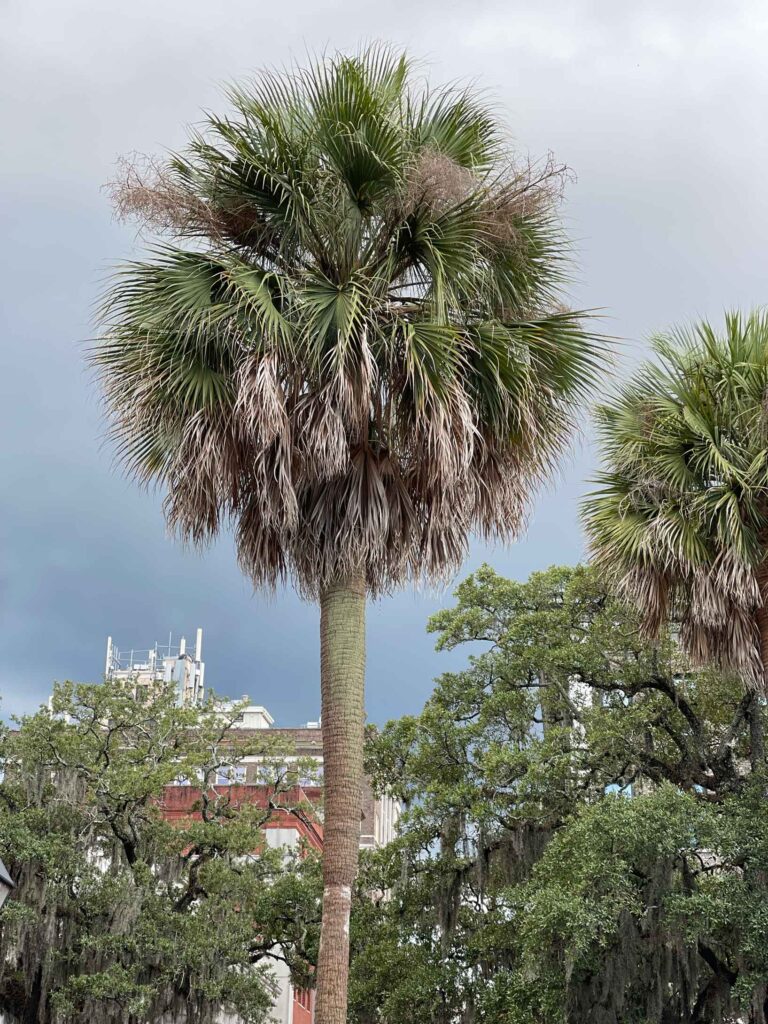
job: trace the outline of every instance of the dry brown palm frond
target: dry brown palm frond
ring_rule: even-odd
[[[136,221],[142,228],[175,234],[200,233],[212,239],[220,235],[222,225],[218,214],[185,183],[167,162],[146,154],[134,153],[117,158],[115,177],[104,186],[111,200],[115,216],[119,222]]]
[[[266,447],[288,430],[289,422],[284,390],[278,375],[277,357],[273,354],[257,352],[246,355],[237,371],[237,395],[233,412],[245,434],[245,439]]]
[[[520,530],[531,493],[553,468],[601,360],[602,344],[576,315],[562,310],[558,293],[567,252],[555,211],[566,172],[552,160],[518,165],[501,149],[494,117],[464,96],[421,97],[396,73],[401,107],[360,58],[282,85],[270,78],[261,93],[236,92],[231,117],[210,119],[205,132],[192,132],[188,147],[168,163],[135,157],[123,162],[110,188],[117,214],[193,243],[156,249],[150,260],[123,268],[104,305],[104,341],[95,353],[124,459],[142,480],[159,479],[168,489],[165,510],[170,525],[194,543],[203,543],[225,524],[233,524],[241,564],[256,584],[273,584],[290,574],[303,594],[314,596],[335,579],[364,571],[371,595],[387,592],[412,578],[443,579],[460,565],[472,531],[505,540]],[[328,90],[332,75],[346,76],[343,88]]]
[[[479,185],[478,176],[470,169],[459,164],[448,155],[436,149],[428,147],[419,153],[406,175],[402,199],[402,211],[406,216],[421,208],[426,209],[433,213],[438,213],[462,203],[476,191]]]
[[[342,416],[326,391],[322,391],[318,394],[301,396],[297,401],[294,414],[297,451],[302,459],[302,473],[314,482],[333,479],[343,473],[348,463],[350,454],[350,438]]]

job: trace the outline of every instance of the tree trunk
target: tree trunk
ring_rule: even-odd
[[[768,690],[768,563],[764,562],[758,571],[757,576],[763,603],[757,613],[757,620],[762,668],[762,687],[753,693],[747,714],[750,738],[750,762],[752,771],[762,773],[765,769],[765,742],[763,712],[763,699]],[[768,999],[768,984],[762,981],[757,983],[752,993],[752,1003],[750,1019],[754,1024],[766,1024],[766,1003]],[[765,890],[768,885],[768,879],[764,870],[747,866],[747,875],[758,890]]]
[[[747,714],[750,732],[750,760],[753,771],[759,771],[765,768],[765,741],[763,723],[763,699],[768,690],[768,562],[763,564],[757,574],[758,583],[763,601],[762,606],[758,609],[756,619],[758,631],[762,672],[762,687],[754,693]]]
[[[360,825],[362,812],[366,586],[361,575],[324,588],[320,596],[321,668],[321,706],[324,768],[323,891],[322,922],[317,975],[316,1024],[346,1024],[349,963],[349,927],[352,889],[358,869]]]

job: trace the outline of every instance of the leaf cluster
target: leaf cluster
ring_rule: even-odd
[[[314,857],[272,850],[263,833],[275,809],[304,813],[296,797],[296,766],[270,739],[246,739],[232,728],[241,707],[223,705],[212,695],[203,707],[177,706],[173,685],[160,686],[137,701],[133,685],[108,681],[98,685],[57,685],[50,707],[24,719],[3,736],[0,793],[0,852],[18,885],[0,920],[0,1011],[10,1024],[99,1024],[139,1024],[160,1019],[209,1024],[224,1010],[254,1024],[266,1020],[275,994],[270,964],[285,961],[299,982],[307,983],[315,957],[319,916],[318,869]],[[236,787],[219,785],[223,774],[246,755],[259,757],[258,801],[235,799]],[[173,793],[190,793],[187,810],[173,818]]]
[[[103,336],[93,351],[123,460],[142,480],[167,486],[167,518],[184,536],[201,544],[231,520],[243,569],[258,583],[273,584],[288,573],[310,595],[329,581],[363,570],[373,594],[411,577],[442,575],[461,562],[470,530],[507,537],[518,529],[532,487],[546,473],[571,432],[572,411],[589,389],[602,359],[603,344],[560,299],[570,253],[556,215],[565,172],[549,158],[538,165],[515,161],[502,127],[488,106],[467,89],[431,89],[417,78],[406,56],[373,46],[354,55],[338,55],[229,90],[230,113],[207,116],[183,150],[165,161],[128,162],[113,187],[118,211],[167,236],[144,260],[119,268],[103,305]]]
[[[553,568],[522,582],[506,580],[485,566],[458,586],[455,604],[430,620],[441,649],[466,645],[470,662],[464,671],[443,674],[421,715],[392,722],[368,745],[369,770],[379,787],[395,791],[405,802],[398,841],[368,862],[361,889],[352,988],[356,1021],[406,1022],[409,997],[420,1010],[420,1019],[440,1024],[535,1021],[541,1024],[665,1024],[676,1021],[716,1024],[760,1002],[768,972],[761,932],[768,909],[764,878],[768,824],[763,798],[767,768],[762,738],[766,716],[763,702],[736,677],[720,671],[695,671],[671,633],[648,640],[638,613],[607,589],[605,574],[593,567]],[[370,901],[377,885],[389,897]]]
[[[705,321],[655,338],[655,361],[645,364],[598,414],[604,468],[597,480],[599,487],[584,504],[584,518],[596,556],[624,592],[642,607],[645,625],[652,633],[670,618],[679,623],[682,642],[697,664],[719,664],[739,670],[756,685],[764,687],[764,669],[760,655],[760,618],[766,592],[765,550],[768,533],[768,426],[766,411],[768,378],[768,314],[758,309],[748,315],[728,314],[721,333]]]

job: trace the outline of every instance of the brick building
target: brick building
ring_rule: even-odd
[[[273,718],[264,706],[250,703],[250,697],[244,696],[241,703],[245,704],[234,727],[243,738],[263,737],[266,730],[287,760],[311,761],[315,766],[312,779],[298,780],[292,805],[302,802],[309,810],[298,816],[289,810],[276,812],[265,827],[266,840],[271,848],[297,848],[303,843],[322,851],[322,730],[320,722],[309,722],[299,727],[275,727]],[[202,659],[202,629],[197,629],[194,653],[188,651],[183,637],[175,647],[170,636],[167,645],[155,645],[147,650],[119,650],[108,637],[105,673],[107,678],[124,680],[135,686],[137,696],[159,683],[174,683],[180,704],[201,703],[204,695],[204,663]],[[369,782],[365,779],[362,796],[360,845],[362,849],[378,848],[387,844],[394,837],[400,806],[390,796],[376,797]],[[223,771],[215,789],[227,788],[232,801],[266,806],[267,794],[261,769],[264,757],[256,755],[245,755]],[[314,1014],[314,992],[294,989],[286,967],[278,962],[274,970],[279,986],[272,1017],[275,1024],[311,1024]],[[200,796],[197,786],[180,783],[165,789],[163,811],[170,821],[196,815],[194,807]],[[222,1015],[216,1024],[241,1024],[232,1015]],[[232,709],[234,703],[223,701],[222,710]]]
[[[322,770],[322,731],[320,723],[310,723],[301,727],[272,727],[273,720],[264,707],[257,705],[250,705],[244,709],[241,721],[235,727],[247,737],[265,729],[298,759],[311,759],[317,764],[320,774]],[[382,847],[393,839],[400,808],[398,803],[389,796],[375,797],[369,782],[365,779],[363,791],[360,846],[365,849]],[[239,767],[239,780],[247,783],[256,781],[259,758],[245,757]],[[313,787],[309,786],[306,792],[311,792]]]
[[[298,785],[284,796],[286,807],[275,812],[264,827],[266,841],[270,847],[297,849],[302,843],[321,852],[323,839],[322,810],[322,789],[315,779],[314,784]],[[268,729],[283,749],[291,750],[295,758],[310,759],[322,766],[322,732],[320,726],[313,723],[305,727],[273,729],[271,717],[263,707],[250,705],[237,729],[245,738],[262,729]],[[394,837],[399,805],[390,797],[377,798],[366,779],[362,796],[360,848],[374,848],[384,845]],[[214,788],[218,792],[226,792],[234,807],[249,802],[266,808],[269,794],[259,775],[261,758],[246,756],[232,767]],[[314,1017],[314,991],[294,988],[287,967],[278,961],[274,969],[279,988],[272,1014],[274,1024],[312,1024]],[[201,794],[195,785],[166,786],[163,802],[163,815],[171,821],[199,816],[195,809]],[[223,1013],[216,1024],[241,1024],[237,1018]],[[290,808],[302,805],[302,814],[296,814]]]
[[[308,789],[298,786],[282,796],[287,806],[273,813],[264,827],[267,844],[273,848],[297,848],[303,844],[318,851],[322,850],[323,829],[319,810],[313,812],[321,795],[319,788]],[[311,1024],[314,1018],[314,991],[307,989],[298,989],[292,984],[287,966],[278,961],[272,969],[279,986],[271,1017],[276,1024]],[[171,821],[184,821],[200,817],[199,804],[201,793],[199,788],[186,784],[165,787],[162,808],[164,817]],[[266,787],[256,784],[236,783],[213,787],[216,792],[226,794],[234,807],[251,804],[267,808],[269,794]],[[219,1016],[217,1024],[240,1024],[239,1018],[225,1013]],[[305,808],[300,815],[294,814],[289,808],[299,806]]]

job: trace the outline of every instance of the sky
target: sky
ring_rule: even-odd
[[[725,308],[748,308],[768,300],[767,109],[768,7],[760,0],[644,0],[520,0],[457,2],[450,0],[305,0],[268,4],[247,0],[0,0],[0,579],[0,712],[7,715],[33,712],[57,679],[98,680],[109,634],[123,650],[203,629],[206,682],[223,694],[247,694],[286,726],[317,718],[319,709],[318,612],[288,589],[271,596],[258,593],[240,576],[228,536],[203,554],[185,549],[165,531],[159,494],[142,492],[123,477],[104,438],[103,409],[82,357],[93,332],[93,308],[110,267],[142,250],[133,228],[115,223],[103,188],[122,153],[159,153],[179,146],[202,110],[225,110],[222,86],[321,51],[355,49],[364,41],[387,40],[420,59],[433,82],[472,81],[487,94],[509,126],[519,153],[537,158],[552,152],[575,172],[561,213],[577,253],[569,300],[574,307],[603,310],[603,330],[620,339],[614,375],[620,379],[642,355],[652,332],[699,316],[719,321]],[[368,716],[373,722],[419,711],[437,674],[463,664],[467,652],[437,653],[425,626],[429,613],[451,602],[451,585],[441,591],[406,591],[371,605],[368,614]],[[551,564],[577,561],[584,553],[577,506],[596,464],[587,412],[574,427],[581,438],[554,481],[533,501],[528,532],[507,548],[487,549],[473,543],[462,576],[486,560],[502,573],[519,578]]]

